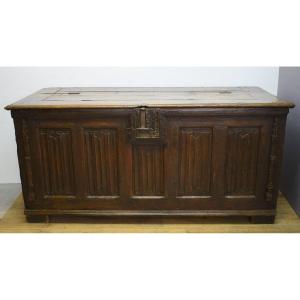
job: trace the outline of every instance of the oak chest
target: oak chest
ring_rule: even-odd
[[[275,215],[286,118],[289,108],[293,107],[292,103],[279,100],[261,89],[248,88],[46,88],[7,107],[11,111],[14,119],[21,177],[26,214],[29,221],[48,220],[49,216],[134,216],[179,217],[183,218],[207,216],[249,216],[253,222],[274,222]]]

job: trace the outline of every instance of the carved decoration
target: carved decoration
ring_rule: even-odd
[[[269,168],[267,185],[265,199],[269,202],[273,200],[274,185],[273,181],[277,157],[277,153],[276,152],[278,140],[279,134],[278,136],[279,126],[279,119],[278,117],[274,117],[272,132],[271,141],[270,159],[269,164]]]
[[[164,151],[162,145],[148,145],[138,144],[134,145],[133,152],[133,185],[134,195],[143,196],[159,196],[164,194]]]
[[[75,185],[74,166],[73,157],[72,136],[72,132],[70,129],[58,128],[53,129],[49,128],[40,129],[40,143],[43,171],[44,189],[45,195],[51,196],[70,195],[75,195]]]
[[[260,129],[258,128],[244,128],[234,127],[228,129],[227,143],[226,176],[226,181],[227,195],[251,195],[255,194],[256,181],[257,165]]]
[[[118,168],[118,157],[117,134],[117,129],[105,128],[98,129],[85,129],[84,134],[84,142],[85,154],[88,188],[87,195],[94,196],[115,195],[119,195]]]
[[[136,108],[133,113],[131,117],[131,128],[129,128],[130,137],[132,142],[141,141],[162,141],[164,137],[163,136],[163,118],[158,109],[154,109],[141,107],[142,108]]]
[[[179,185],[178,189],[179,195],[193,196],[210,195],[211,174],[212,154],[212,128],[180,128],[179,133]]]
[[[34,185],[33,180],[31,159],[30,150],[30,144],[28,128],[27,122],[24,120],[22,120],[22,133],[25,156],[24,157],[24,164],[28,189],[28,193],[27,197],[28,202],[30,202],[34,201],[35,196],[34,189]]]

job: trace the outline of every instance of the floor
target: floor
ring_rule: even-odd
[[[159,222],[146,224],[132,223],[123,224],[113,223],[90,223],[78,223],[27,223],[23,211],[24,208],[22,196],[20,195],[4,217],[0,222],[0,232],[26,232],[49,233],[58,233],[70,232],[81,233],[88,232],[95,233],[99,232],[104,233],[118,233],[122,232],[139,233],[193,233],[249,233],[253,232],[278,233],[300,232],[300,219],[295,213],[283,196],[279,196],[278,201],[278,213],[274,224],[249,224],[247,218],[216,218],[212,219],[204,218],[200,219],[197,223],[184,223],[186,224]]]
[[[1,220],[7,211],[15,201],[15,200],[21,192],[21,184],[15,183],[10,183],[6,184],[0,184],[0,218]]]

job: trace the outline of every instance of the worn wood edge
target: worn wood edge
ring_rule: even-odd
[[[25,209],[24,211],[25,215],[53,215],[94,216],[150,216],[184,216],[196,217],[215,216],[276,216],[276,210],[162,210],[158,211],[150,210],[35,210]]]
[[[29,109],[48,109],[52,108],[59,109],[63,106],[66,108],[83,108],[87,107],[92,108],[105,107],[110,108],[123,107],[136,107],[136,104],[128,104],[126,105],[118,103],[108,103],[112,100],[108,100],[98,99],[102,102],[106,102],[107,105],[100,105],[96,103],[83,104],[73,103],[68,104],[64,101],[59,101],[56,106],[52,101],[50,105],[45,98],[45,95],[50,94],[56,95],[62,90],[68,90],[63,93],[78,92],[102,92],[106,91],[113,92],[144,92],[146,91],[159,93],[162,92],[191,92],[195,91],[202,92],[235,91],[240,92],[253,93],[255,99],[255,103],[248,103],[238,102],[244,100],[237,100],[237,102],[229,103],[223,103],[220,101],[213,103],[208,102],[198,105],[198,107],[213,107],[217,106],[222,107],[233,107],[237,106],[252,107],[287,107],[291,108],[295,106],[294,103],[286,99],[280,99],[259,87],[255,86],[225,87],[164,87],[51,87],[41,89],[30,95],[5,107],[6,110]],[[157,107],[165,107],[169,108],[174,107],[185,107],[185,105],[178,104],[154,104],[150,106]],[[195,107],[195,103],[187,104],[187,107]],[[42,100],[46,102],[42,106],[38,102]],[[131,101],[132,97],[127,100]],[[31,104],[30,101],[34,101]]]
[[[275,108],[294,108],[295,106],[294,102],[282,101],[277,101],[272,103],[243,103],[239,102],[233,103],[208,103],[208,102],[201,104],[197,103],[189,104],[155,104],[147,105],[147,107],[166,108],[192,108],[190,107],[199,108],[208,108],[212,107],[223,108],[237,108],[241,107],[248,108],[262,108],[266,107]],[[111,109],[118,108],[135,108],[139,106],[135,104],[129,104],[123,105],[117,104],[97,105],[96,103],[92,105],[90,104],[83,104],[79,105],[73,104],[67,104],[64,102],[59,105],[54,105],[22,104],[11,104],[5,107],[6,110],[22,110],[26,109],[30,110],[39,109],[43,110],[52,109],[83,109],[94,108],[103,109],[107,108]]]

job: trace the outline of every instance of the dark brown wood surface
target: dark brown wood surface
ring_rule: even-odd
[[[123,216],[177,216],[186,217],[222,215],[223,216],[244,215],[253,217],[252,222],[273,222],[275,214],[286,118],[289,109],[281,104],[276,107],[201,107],[189,108],[185,107],[169,108],[165,107],[79,108],[13,109],[12,113],[15,123],[18,153],[25,206],[25,212],[28,216],[69,215]]]

